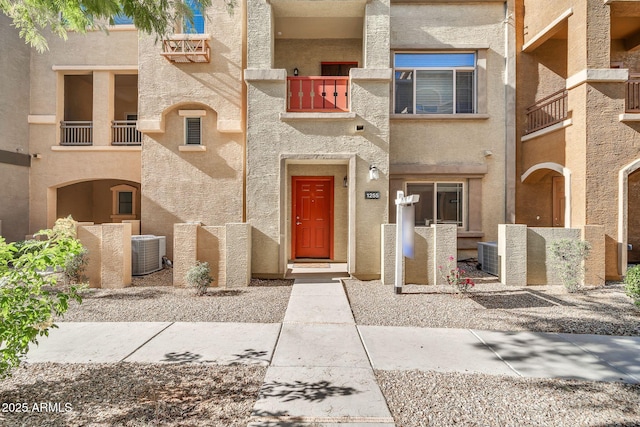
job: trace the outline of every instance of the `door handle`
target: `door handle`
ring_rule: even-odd
[[[296,225],[300,225],[303,223],[301,222],[296,222]]]

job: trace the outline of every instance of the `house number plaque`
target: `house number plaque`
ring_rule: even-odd
[[[365,199],[370,200],[375,200],[380,199],[380,192],[378,191],[365,191]]]

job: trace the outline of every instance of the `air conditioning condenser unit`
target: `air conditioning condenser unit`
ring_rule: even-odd
[[[162,259],[166,254],[166,236],[142,235],[131,237],[132,251],[132,275],[136,276],[148,274],[161,270],[163,267]]]
[[[499,276],[499,267],[498,250],[498,246],[497,242],[478,242],[478,261],[481,267],[481,270],[495,276]]]

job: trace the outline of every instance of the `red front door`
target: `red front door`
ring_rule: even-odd
[[[334,177],[292,177],[292,258],[333,258],[333,199]]]

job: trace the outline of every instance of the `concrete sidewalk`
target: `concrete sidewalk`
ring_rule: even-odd
[[[372,370],[435,370],[529,377],[554,378],[640,383],[640,337],[628,337],[522,332],[503,332],[460,329],[439,329],[375,326],[356,326],[343,287],[338,279],[296,279],[283,324],[152,322],[117,323],[62,323],[28,353],[27,362],[94,363],[140,362],[149,363],[171,363],[256,364],[269,366],[261,392],[253,410],[251,427],[283,425],[339,425],[388,427],[394,424]],[[293,419],[296,424],[285,424]]]
[[[326,426],[338,424],[348,426],[365,425],[370,426],[391,427],[395,424],[374,376],[372,368],[360,338],[343,286],[339,280],[321,280],[315,281],[295,280],[281,332],[272,360],[252,413],[251,427],[262,427],[278,425],[295,420],[296,426],[309,424]]]

